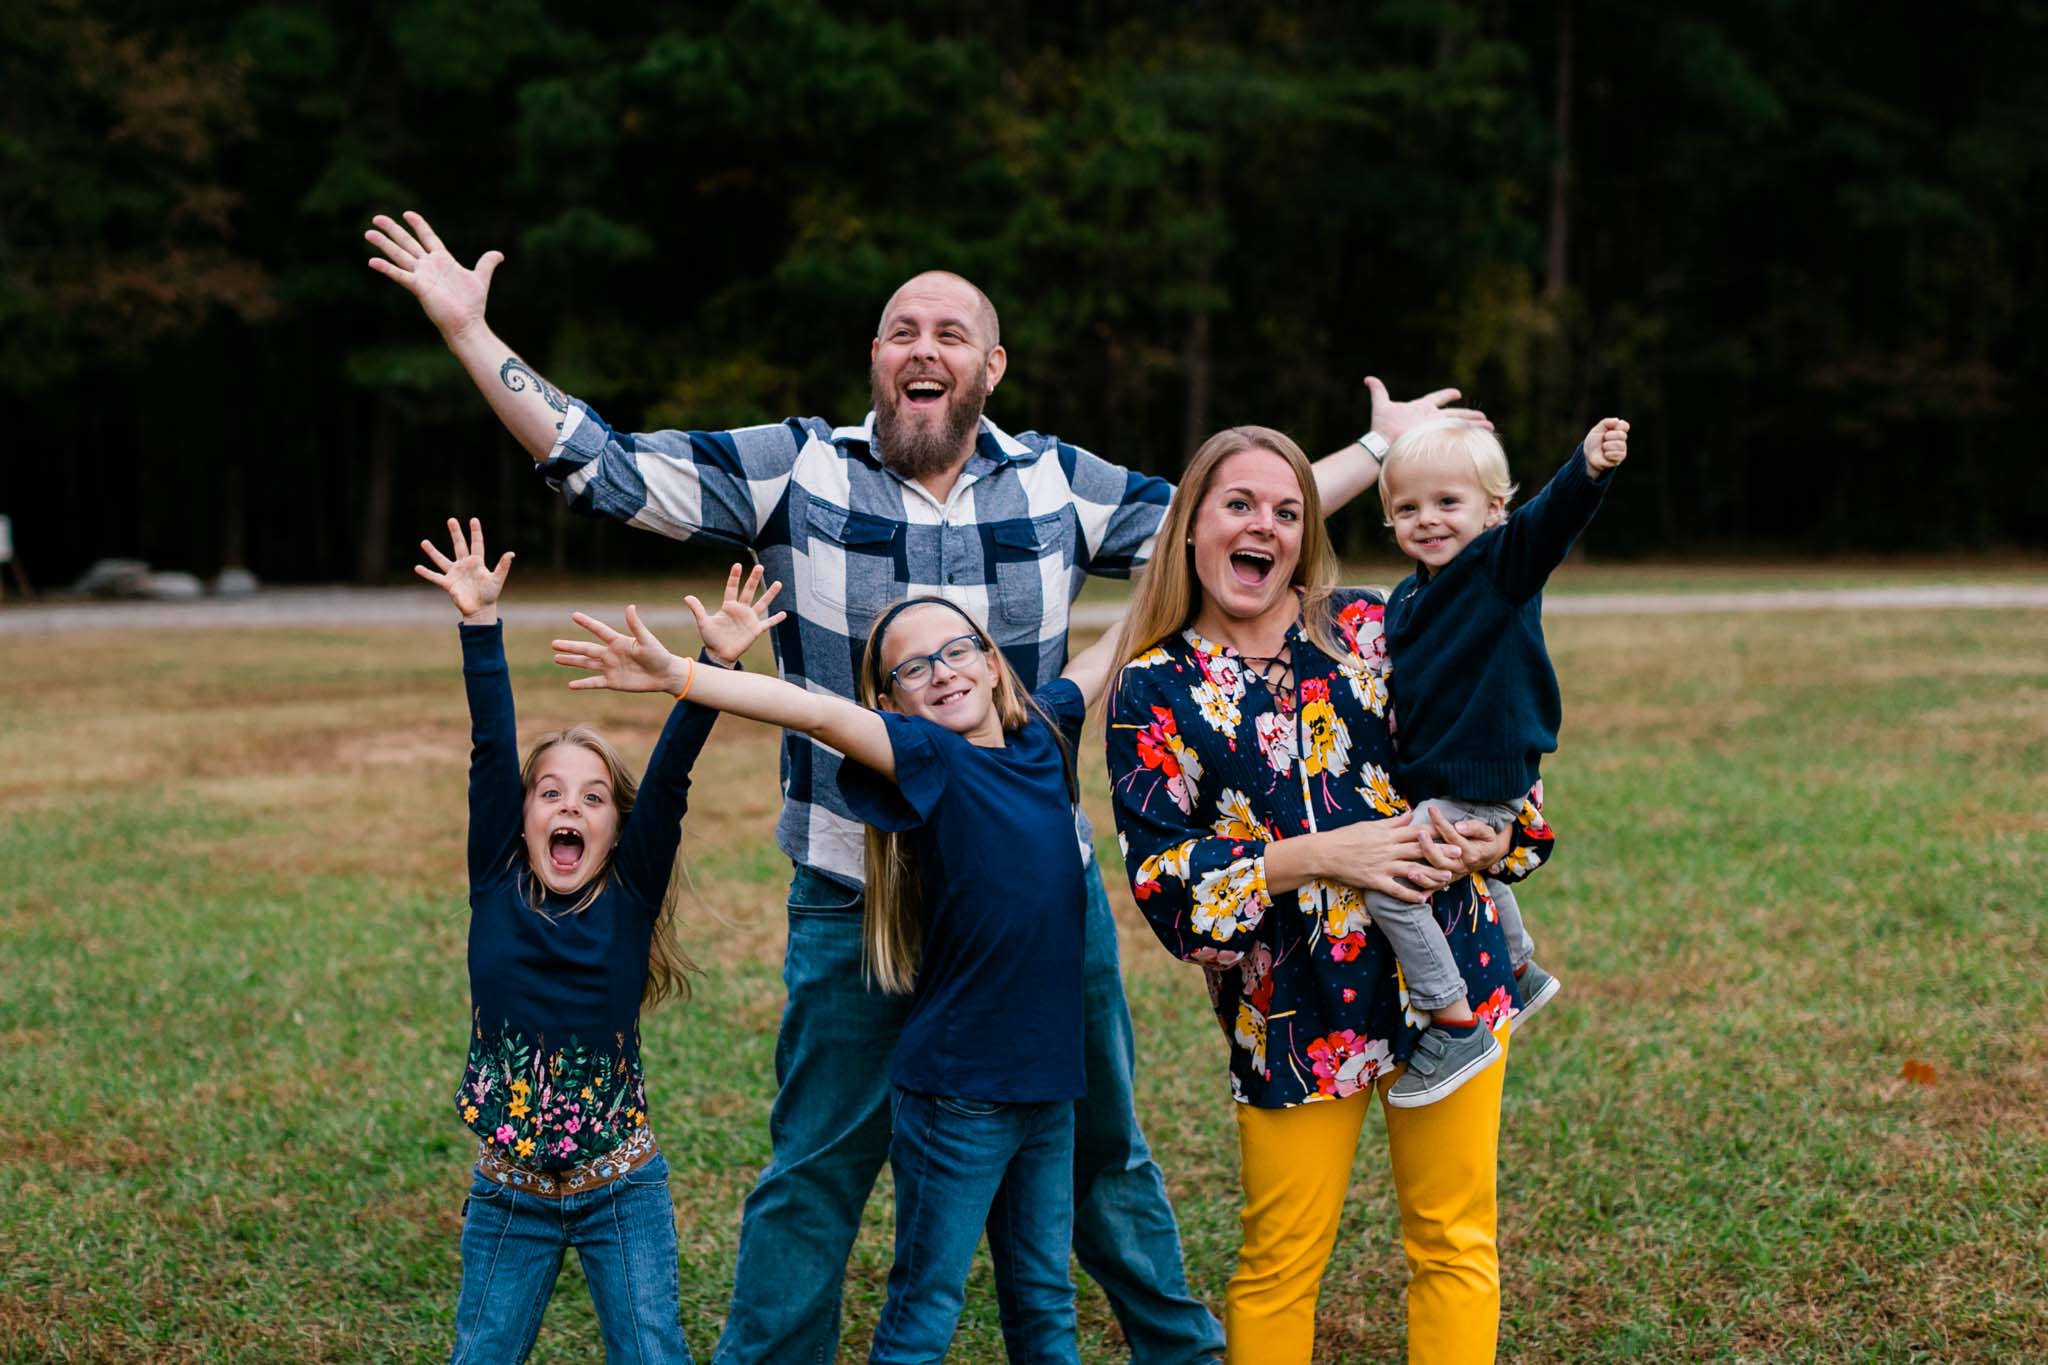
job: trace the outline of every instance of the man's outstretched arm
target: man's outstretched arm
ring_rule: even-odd
[[[1446,406],[1462,397],[1456,388],[1441,389],[1404,403],[1391,400],[1384,385],[1372,375],[1363,380],[1370,393],[1372,414],[1369,431],[1389,446],[1410,428],[1434,421],[1454,418],[1492,431],[1493,425],[1480,410]],[[1381,459],[1364,445],[1355,441],[1315,462],[1314,467],[1321,506],[1326,517],[1377,483]]]
[[[383,256],[370,258],[368,265],[412,293],[503,424],[537,462],[546,458],[554,446],[570,406],[567,397],[546,381],[491,331],[484,318],[491,276],[504,257],[495,250],[484,253],[472,269],[461,265],[418,212],[406,211],[404,225],[380,213],[364,236]]]

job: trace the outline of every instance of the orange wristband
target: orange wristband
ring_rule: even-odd
[[[676,700],[680,702],[686,699],[689,692],[694,683],[695,672],[698,668],[698,663],[694,658],[687,661],[691,667],[683,689],[676,696]]]

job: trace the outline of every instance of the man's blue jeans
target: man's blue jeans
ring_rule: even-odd
[[[648,1365],[689,1365],[692,1358],[680,1328],[677,1239],[667,1163],[659,1155],[625,1177],[586,1192],[552,1200],[506,1187],[476,1174],[465,1208],[461,1242],[462,1271],[451,1365],[494,1365],[525,1360],[532,1348],[567,1248],[575,1247],[595,1305],[607,1361]]]
[[[1073,1107],[1070,1102],[1010,1104],[927,1096],[898,1089],[894,1093],[890,1158],[896,1193],[895,1253],[884,1306],[869,1355],[870,1365],[937,1365],[945,1360],[962,1309],[975,1248],[986,1229],[996,1280],[1006,1352],[1013,1365],[1078,1365],[1073,1287],[1068,1271],[1072,1224]]]
[[[861,894],[801,865],[792,881],[784,974],[787,996],[776,1052],[778,1091],[770,1116],[772,1159],[745,1202],[733,1301],[716,1356],[717,1365],[823,1365],[836,1359],[844,1270],[869,1192],[889,1153],[890,1060],[909,1002],[867,987],[860,967]],[[1222,1330],[1212,1315],[1188,1294],[1176,1220],[1133,1109],[1134,1041],[1119,966],[1115,926],[1096,866],[1087,870],[1085,975],[1087,1098],[1075,1104],[1074,1251],[1082,1267],[1105,1291],[1139,1365],[1186,1365],[1222,1354]]]

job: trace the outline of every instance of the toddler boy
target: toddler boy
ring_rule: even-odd
[[[1497,832],[1512,823],[1537,780],[1540,756],[1555,750],[1562,705],[1541,629],[1541,589],[1600,506],[1609,472],[1625,460],[1628,423],[1611,417],[1598,423],[1540,494],[1510,515],[1505,508],[1515,490],[1501,446],[1491,432],[1461,423],[1435,423],[1408,431],[1387,453],[1379,475],[1379,494],[1398,545],[1418,566],[1390,595],[1384,617],[1397,760],[1395,786],[1416,805],[1412,819],[1428,823],[1432,806],[1451,822],[1479,820]],[[1372,892],[1366,902],[1401,963],[1411,1006],[1433,1019],[1386,1102],[1397,1107],[1419,1107],[1446,1096],[1491,1064],[1501,1051],[1491,1031],[1479,1025],[1445,938],[1430,908]],[[1560,984],[1533,961],[1533,947],[1511,890],[1490,878],[1487,887],[1503,926],[1525,1018],[1553,998]]]

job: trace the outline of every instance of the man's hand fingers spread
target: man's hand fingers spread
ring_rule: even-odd
[[[393,280],[410,293],[418,296],[418,285],[413,274],[380,258],[369,258],[368,265],[373,269]]]
[[[420,241],[431,251],[445,250],[443,244],[423,216],[414,211],[408,210],[404,215],[408,223],[414,228]]]

